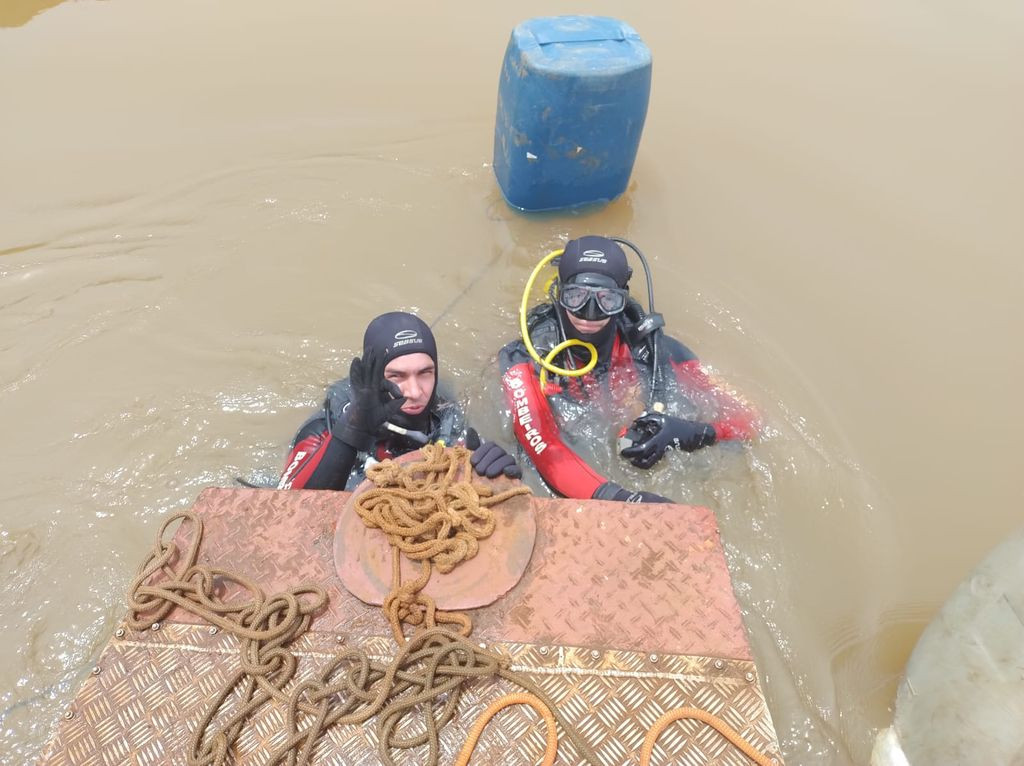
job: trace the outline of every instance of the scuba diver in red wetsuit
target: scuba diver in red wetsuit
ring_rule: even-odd
[[[531,284],[541,266],[558,256],[558,277],[549,291],[551,301],[526,313],[526,295],[522,306],[524,337],[503,347],[499,356],[506,398],[510,408],[516,437],[548,486],[562,496],[633,502],[673,502],[648,491],[630,491],[602,476],[563,441],[566,418],[558,417],[574,403],[616,397],[625,408],[646,398],[651,405],[620,433],[620,455],[644,470],[655,465],[669,449],[695,451],[725,440],[747,440],[756,432],[755,414],[748,405],[713,383],[690,348],[663,333],[664,320],[659,314],[646,312],[627,292],[631,271],[620,242],[635,250],[647,271],[646,261],[636,246],[625,240],[586,235],[568,242],[561,254],[553,253],[537,266]],[[546,361],[563,360],[554,383],[541,381],[541,359],[561,343],[565,348]],[[718,414],[710,423],[696,419],[695,398]],[[586,373],[589,351],[579,349],[589,343],[595,350],[593,369]],[[648,271],[648,305],[654,303]]]
[[[440,395],[437,389],[438,357],[435,339],[428,325],[414,315],[403,312],[390,312],[374,318],[365,329],[362,356],[352,359],[349,377],[329,385],[323,406],[302,425],[294,439],[277,489],[352,489],[363,480],[368,463],[398,456],[436,441],[452,446],[461,441],[472,450],[471,465],[478,474],[492,478],[502,474],[515,478],[522,475],[513,458],[493,441],[481,442],[473,428],[466,429],[460,406]]]

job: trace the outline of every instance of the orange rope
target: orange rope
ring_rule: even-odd
[[[717,730],[723,737],[740,750],[752,761],[759,766],[773,766],[773,761],[767,756],[758,751],[740,735],[719,718],[698,708],[687,707],[672,710],[661,716],[650,729],[648,733],[641,751],[640,766],[649,766],[651,757],[656,741],[667,726],[676,721],[684,718],[699,720]]]
[[[456,761],[455,766],[467,766],[474,751],[480,736],[494,715],[504,708],[512,705],[521,704],[529,705],[542,716],[547,727],[546,748],[541,766],[550,766],[554,763],[557,753],[558,742],[555,718],[552,712],[544,702],[532,694],[520,693],[506,695],[496,700],[480,715],[470,731],[469,735]]]

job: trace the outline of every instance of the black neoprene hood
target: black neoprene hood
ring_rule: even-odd
[[[559,259],[559,280],[563,283],[570,283],[577,275],[585,273],[605,275],[613,279],[618,287],[622,288],[626,287],[632,272],[624,252],[616,242],[602,236],[588,235],[567,242],[563,253]]]
[[[436,342],[432,332],[427,324],[417,316],[405,312],[397,311],[383,314],[373,319],[366,328],[363,341],[363,351],[364,355],[371,349],[383,354],[386,361],[390,361],[401,356],[416,353],[427,353],[437,366],[438,361]]]

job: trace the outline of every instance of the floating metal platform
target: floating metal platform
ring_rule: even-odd
[[[530,498],[536,518],[536,540],[529,566],[520,582],[494,604],[470,611],[474,624],[473,640],[510,659],[512,667],[540,685],[606,766],[637,765],[646,732],[665,711],[694,706],[716,715],[779,765],[783,761],[735,600],[713,513],[701,507]],[[120,627],[66,713],[38,763],[47,765],[185,764],[188,742],[209,700],[238,669],[238,641],[178,609],[155,630],[135,633]],[[247,574],[269,594],[305,582],[319,583],[329,594],[329,605],[294,646],[301,681],[340,647],[357,647],[384,661],[397,651],[381,609],[358,600],[343,587],[334,559],[335,526],[350,493],[208,488],[193,507],[206,526],[199,563]],[[482,734],[472,764],[536,764],[544,749],[543,727],[535,713],[518,705],[496,717]],[[657,741],[651,764],[749,765],[747,758],[715,730],[699,722],[686,720],[672,724]],[[499,678],[467,686],[456,718],[441,733],[441,764],[453,763],[476,719],[493,699],[516,689]],[[338,726],[328,729],[315,750],[316,764],[380,764],[374,726]],[[284,711],[268,705],[247,724],[236,745],[236,762],[260,764],[282,740]],[[581,762],[568,737],[561,737],[557,764]],[[418,764],[417,751],[399,751],[397,763]]]

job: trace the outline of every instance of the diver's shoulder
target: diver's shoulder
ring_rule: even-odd
[[[351,384],[349,378],[345,377],[329,384],[326,389],[325,394],[325,401],[332,403],[339,403],[343,404],[347,402],[351,399]]]
[[[549,303],[543,303],[529,310],[527,317],[527,327],[532,345],[541,355],[545,354],[560,341],[557,315],[554,306]],[[523,338],[519,336],[503,345],[498,354],[499,363],[502,373],[514,366],[524,363],[532,363],[533,359]]]
[[[662,334],[661,339],[662,347],[668,359],[677,364],[697,360],[698,355],[687,346],[676,338],[666,334]]]
[[[500,349],[498,353],[498,364],[501,372],[505,373],[511,368],[523,363],[531,361],[531,357],[525,344],[521,338],[509,342]]]

